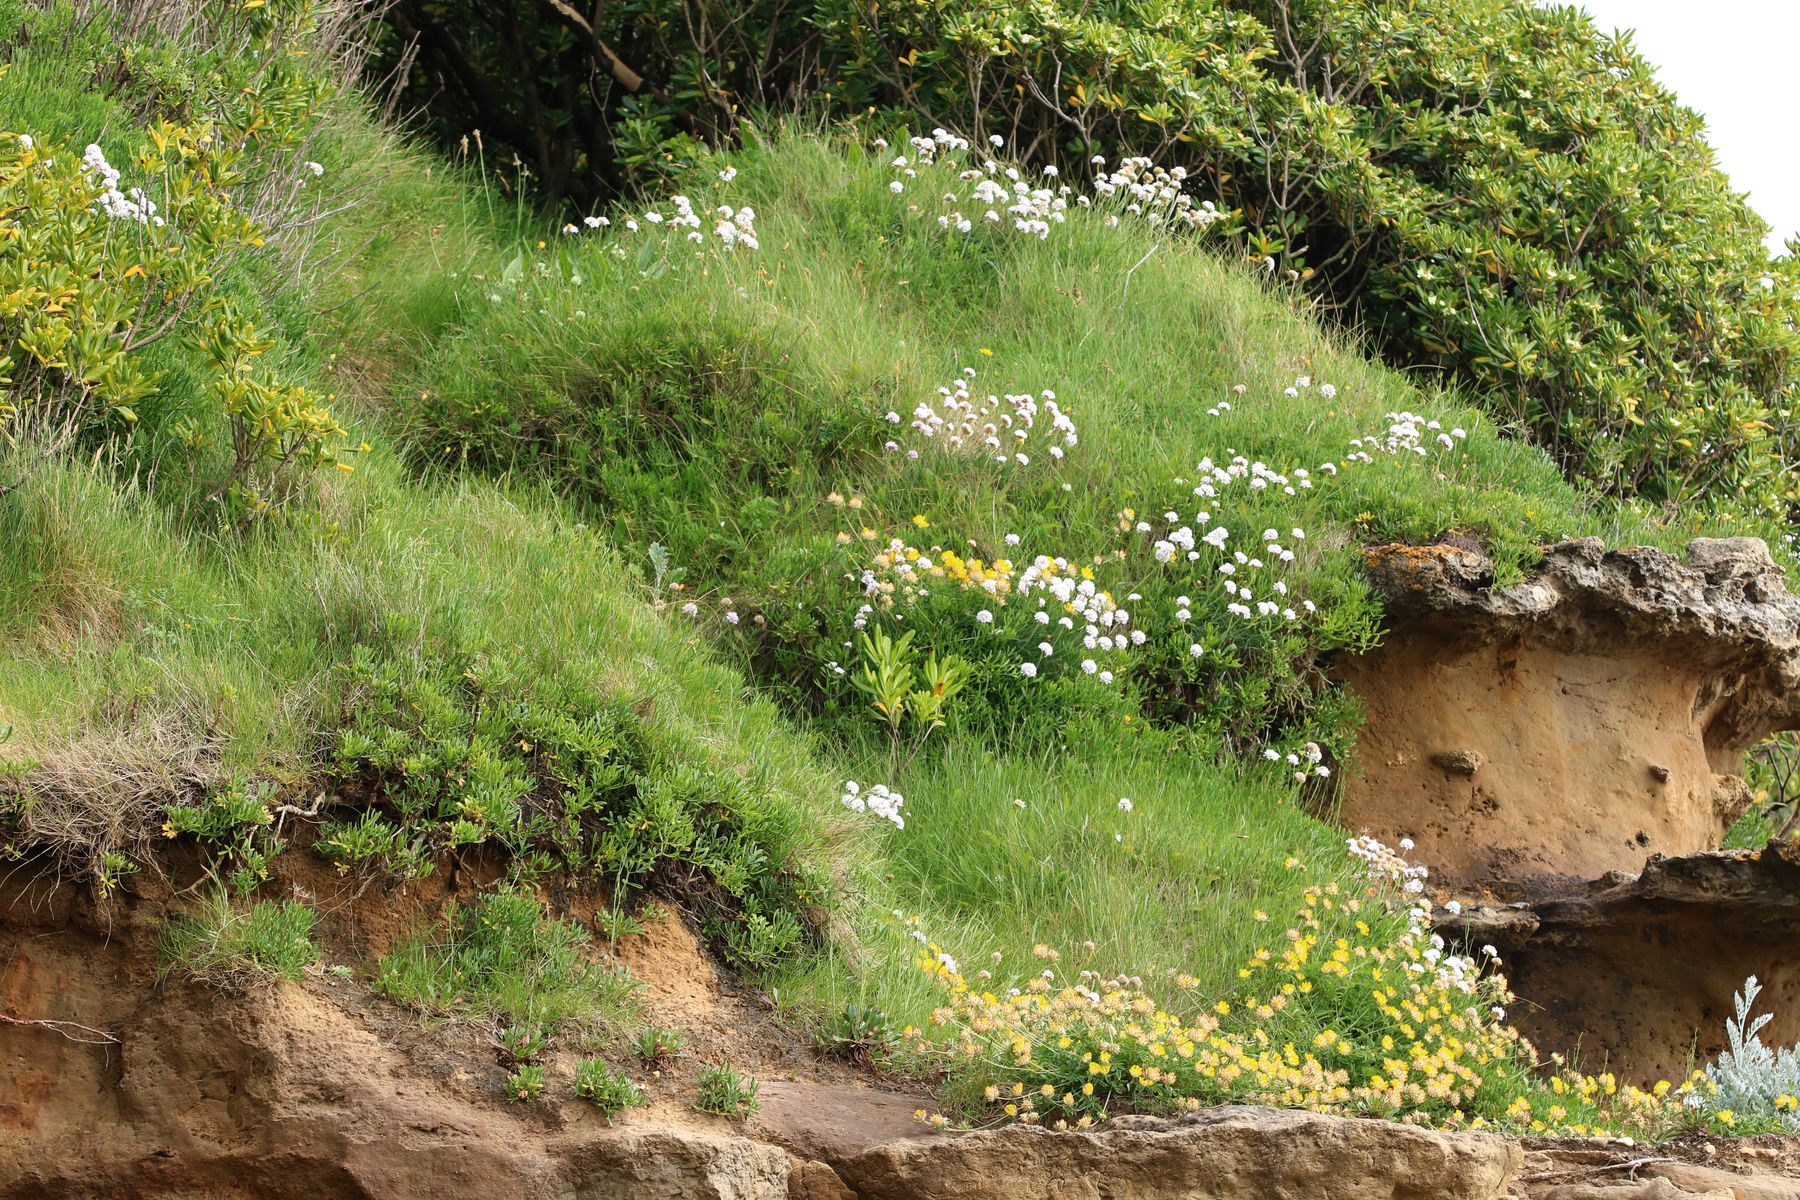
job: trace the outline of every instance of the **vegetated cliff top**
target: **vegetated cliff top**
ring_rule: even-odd
[[[130,413],[6,315],[0,326],[25,371],[0,510],[1,847],[129,904],[170,843],[245,896],[264,890],[280,854],[320,854],[356,881],[393,887],[491,855],[531,884],[577,877],[629,906],[651,893],[683,905],[724,957],[779,989],[795,1021],[923,1025],[961,962],[1023,986],[1060,953],[1099,973],[1184,972],[1184,1018],[1234,992],[1239,968],[1320,881],[1351,880],[1338,835],[1295,802],[1348,756],[1352,712],[1316,671],[1322,655],[1366,646],[1381,626],[1357,547],[1459,531],[1486,544],[1501,576],[1525,570],[1541,541],[1582,534],[1676,546],[1700,526],[1594,500],[1455,397],[1373,363],[1316,324],[1282,285],[1208,243],[1210,220],[1161,165],[1115,161],[1111,189],[1075,188],[946,133],[768,131],[739,152],[703,155],[662,194],[622,209],[544,224],[473,169],[419,154],[333,79],[222,51],[305,33],[275,5],[227,11],[218,25],[122,31],[96,15],[36,11],[1,83],[0,186],[58,188],[66,237],[33,243],[97,253],[113,289],[179,267],[174,235],[112,197],[162,177],[256,192],[266,243],[185,274],[194,304],[154,346],[130,347],[131,313],[79,333],[142,361]],[[912,636],[913,670],[965,670],[940,727],[854,689],[875,631]],[[227,185],[202,138],[155,124],[238,122],[250,171]],[[23,272],[68,265],[34,252],[0,260]],[[279,138],[242,132],[283,114],[298,124]],[[91,137],[121,178],[79,162]],[[46,455],[43,429],[71,434]]]

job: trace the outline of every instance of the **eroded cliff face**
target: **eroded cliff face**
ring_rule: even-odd
[[[1615,873],[1522,903],[1468,906],[1460,915],[1440,914],[1439,931],[1456,943],[1495,946],[1512,989],[1526,1001],[1513,1007],[1513,1021],[1542,1051],[1578,1054],[1582,1063],[1632,1080],[1683,1079],[1694,1064],[1708,1061],[1725,1048],[1725,1021],[1731,1014],[1734,995],[1753,974],[1763,987],[1756,1011],[1773,1016],[1762,1037],[1771,1046],[1800,1041],[1800,842],[1779,842],[1755,852],[1707,852],[1676,858],[1652,857],[1637,875]]]
[[[1491,887],[1510,898],[1558,879],[1592,879],[1612,870],[1638,870],[1648,853],[1687,854],[1713,848],[1750,799],[1741,778],[1744,751],[1770,733],[1800,726],[1800,606],[1760,539],[1695,539],[1683,561],[1655,549],[1607,551],[1596,538],[1553,545],[1532,580],[1494,590],[1492,563],[1478,551],[1453,545],[1380,547],[1368,552],[1368,574],[1388,607],[1390,634],[1379,649],[1337,664],[1340,679],[1364,701],[1368,721],[1357,742],[1361,773],[1344,781],[1340,821],[1389,841],[1413,837],[1416,857],[1445,882]]]

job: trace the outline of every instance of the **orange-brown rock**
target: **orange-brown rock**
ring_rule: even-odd
[[[1714,847],[1749,799],[1741,778],[1743,751],[1773,731],[1800,726],[1800,605],[1760,539],[1736,538],[1692,541],[1684,561],[1652,548],[1608,552],[1596,538],[1552,545],[1531,580],[1496,590],[1491,561],[1466,546],[1389,546],[1368,552],[1368,574],[1387,607],[1389,632],[1378,649],[1337,663],[1338,676],[1363,701],[1368,720],[1358,739],[1359,771],[1342,782],[1341,821],[1387,840],[1414,838],[1417,858],[1440,878],[1516,891],[1517,884],[1548,877],[1589,879],[1615,869],[1634,869],[1648,853],[1685,854]]]

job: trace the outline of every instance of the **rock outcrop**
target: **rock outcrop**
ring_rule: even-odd
[[[1362,776],[1345,779],[1340,811],[1343,824],[1387,839],[1414,838],[1417,858],[1443,880],[1491,886],[1509,895],[1548,879],[1592,879],[1612,870],[1635,869],[1647,853],[1686,854],[1712,848],[1749,800],[1741,778],[1743,751],[1772,732],[1800,726],[1800,605],[1760,539],[1695,539],[1683,561],[1654,548],[1607,552],[1596,538],[1554,545],[1531,580],[1495,590],[1492,563],[1479,551],[1456,545],[1381,547],[1367,554],[1368,575],[1387,605],[1390,633],[1378,649],[1336,664],[1340,679],[1363,700],[1369,718],[1357,742]]]
[[[1435,1132],[1389,1122],[1230,1106],[1175,1120],[1123,1117],[1095,1131],[1057,1132],[1023,1126],[934,1135],[909,1120],[912,1099],[842,1083],[768,1082],[766,1112],[742,1128],[671,1106],[628,1114],[613,1128],[575,1099],[513,1107],[467,1079],[493,1067],[367,998],[354,983],[328,977],[231,994],[174,982],[158,987],[145,970],[144,923],[94,930],[57,904],[0,911],[0,1091],[0,1200],[175,1200],[420,1200],[920,1200],[1034,1196],[1071,1200],[1696,1200],[1800,1200],[1791,1185],[1800,1171],[1800,1143],[1659,1148],[1653,1154],[1621,1143],[1560,1143],[1523,1157],[1520,1142],[1492,1135]]]
[[[1611,1069],[1623,1079],[1684,1079],[1690,1061],[1703,1062],[1724,1048],[1724,1025],[1735,993],[1752,974],[1764,987],[1758,1009],[1775,1017],[1762,1035],[1770,1045],[1800,1042],[1800,887],[1800,843],[1786,841],[1757,852],[1709,852],[1676,858],[1652,857],[1637,876],[1617,873],[1529,903],[1470,907],[1456,917],[1441,915],[1440,933],[1453,940],[1496,947],[1512,988],[1528,1001],[1513,1008],[1513,1019],[1541,1050],[1577,1054],[1587,1070]]]
[[[837,1166],[840,1175],[861,1200],[1011,1200],[1016,1197],[1054,1195],[1060,1200],[1318,1200],[1500,1200],[1522,1158],[1518,1144],[1494,1135],[1437,1132],[1393,1124],[1233,1105],[1176,1121],[1125,1117],[1095,1132],[1054,1132],[1025,1125],[874,1147]]]

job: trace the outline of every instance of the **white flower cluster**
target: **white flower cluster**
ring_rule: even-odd
[[[100,210],[113,220],[126,220],[161,228],[166,223],[158,214],[158,207],[141,188],[135,187],[124,193],[119,189],[120,173],[107,160],[101,148],[96,144],[88,144],[83,157],[83,165],[91,180],[99,185],[101,190],[96,202]]]
[[[1411,864],[1401,853],[1414,848],[1411,839],[1401,839],[1398,851],[1365,834],[1346,840],[1349,854],[1365,863],[1371,877],[1386,883],[1396,884],[1409,899],[1407,938],[1416,944],[1425,943],[1417,961],[1407,962],[1404,968],[1416,974],[1433,973],[1436,984],[1468,994],[1474,992],[1481,975],[1480,963],[1473,956],[1446,953],[1445,939],[1431,930],[1433,903],[1423,895],[1429,872],[1425,867]],[[1500,957],[1491,945],[1482,948],[1483,958],[1497,964]],[[1492,1014],[1497,1021],[1504,1018],[1504,1010],[1497,1010]]]
[[[726,249],[741,247],[752,251],[760,248],[755,226],[757,215],[753,208],[718,205],[704,219],[689,196],[677,194],[668,200],[673,213],[666,215],[658,208],[653,208],[638,216],[625,216],[617,222],[628,233],[644,232],[646,225],[652,229],[664,227],[680,233],[689,243],[703,247],[707,242],[705,228],[710,219],[713,238]],[[603,215],[591,215],[583,218],[580,226],[570,222],[563,226],[563,234],[578,234],[584,229],[596,231],[611,227],[615,220]],[[729,182],[736,177],[736,169],[729,167],[718,173],[722,181]],[[616,255],[624,255],[623,247],[615,243],[611,248]]]
[[[1107,226],[1118,226],[1122,216],[1138,218],[1153,226],[1174,225],[1203,230],[1224,216],[1210,201],[1197,203],[1182,187],[1188,175],[1183,168],[1160,168],[1147,158],[1127,158],[1114,171],[1104,171],[1105,158],[1097,155],[1091,162],[1099,171],[1092,194],[1079,194],[1069,184],[1056,182],[1060,173],[1053,164],[1034,170],[988,157],[965,157],[969,142],[938,128],[929,136],[909,139],[910,153],[895,155],[890,164],[900,175],[889,183],[889,191],[898,196],[925,170],[955,171],[954,182],[946,181],[935,219],[940,230],[969,235],[977,226],[1003,228],[1043,241],[1055,226],[1066,222],[1070,207],[1093,207],[1098,201],[1117,209],[1106,216]],[[886,150],[886,140],[878,140],[875,147]],[[1002,142],[997,138],[989,139],[996,149]]]
[[[1383,434],[1351,439],[1352,452],[1347,456],[1350,460],[1372,463],[1374,454],[1395,455],[1410,453],[1421,457],[1429,454],[1432,442],[1444,449],[1450,449],[1467,436],[1465,430],[1459,427],[1444,432],[1440,422],[1409,412],[1388,412],[1385,418],[1388,424]]]
[[[1039,593],[1031,620],[1043,628],[1043,638],[1035,648],[1044,660],[1055,656],[1055,638],[1072,634],[1079,621],[1082,653],[1078,666],[1082,673],[1108,685],[1114,683],[1116,660],[1105,665],[1093,655],[1123,657],[1131,648],[1144,645],[1149,638],[1143,630],[1132,628],[1132,611],[1117,604],[1110,593],[1097,587],[1093,580],[1079,577],[1065,559],[1039,556],[1019,575],[1017,590],[1021,597]],[[1021,665],[1021,674],[1034,678],[1039,664],[1029,662]],[[1048,601],[1054,598],[1064,614],[1053,619]]]
[[[1182,189],[1188,175],[1184,167],[1162,168],[1146,157],[1131,157],[1122,161],[1116,169],[1097,178],[1093,189],[1098,196],[1117,196],[1125,202],[1124,213],[1143,217],[1148,224],[1181,224],[1193,229],[1205,229],[1224,216],[1210,200],[1195,204],[1193,197]],[[1100,169],[1105,163],[1104,156],[1095,156],[1090,164]],[[1116,215],[1109,219],[1109,224],[1119,223]]]
[[[904,829],[905,821],[900,811],[905,801],[903,795],[883,784],[873,784],[866,789],[856,781],[845,781],[841,801],[845,807],[858,812],[869,812],[894,824],[897,828]]]
[[[1323,750],[1316,742],[1308,741],[1297,751],[1290,751],[1284,755],[1272,748],[1264,750],[1264,757],[1270,761],[1284,761],[1292,770],[1292,779],[1299,784],[1311,777],[1328,778],[1331,774],[1331,769],[1323,763]]]
[[[1054,392],[1047,389],[1036,396],[1026,393],[987,396],[979,400],[971,391],[976,370],[965,367],[953,384],[938,387],[936,401],[923,401],[914,408],[911,427],[926,439],[946,450],[990,454],[998,464],[1028,466],[1032,459],[1026,451],[1043,442],[1050,457],[1060,459],[1079,442],[1075,422],[1060,408]],[[886,445],[890,451],[899,451],[899,443],[890,440]],[[1040,425],[1045,426],[1034,443],[1030,440]],[[907,450],[909,458],[918,458],[918,448]],[[888,423],[897,423],[898,414],[889,413]]]

